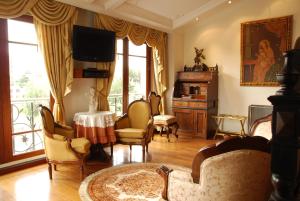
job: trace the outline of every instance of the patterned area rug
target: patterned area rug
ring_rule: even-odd
[[[164,184],[163,180],[155,170],[162,164],[148,163],[141,163],[137,164],[123,165],[104,169],[97,172],[87,177],[81,184],[79,191],[80,196],[82,201],[163,201],[161,194]],[[183,168],[171,165],[166,165],[169,167],[175,169],[183,169]]]

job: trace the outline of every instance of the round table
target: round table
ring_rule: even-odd
[[[101,144],[112,143],[116,142],[116,138],[114,130],[114,125],[115,113],[113,113],[109,111],[100,111],[95,113],[83,112],[75,113],[73,120],[75,129],[76,137],[84,137],[88,139],[89,139],[92,144]]]

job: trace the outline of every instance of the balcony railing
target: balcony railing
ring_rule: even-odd
[[[38,109],[38,104],[42,104],[49,107],[49,98],[35,98],[31,99],[13,100],[11,101],[12,131],[13,154],[16,155],[30,152],[43,149],[44,148],[43,137],[41,131],[41,126]]]
[[[108,98],[109,105],[110,107],[110,111],[114,112],[117,116],[119,116],[123,114],[122,107],[122,99],[123,95],[121,94],[110,94]],[[139,93],[130,93],[129,96],[129,103],[135,100],[143,98],[144,99],[145,99],[144,95]]]

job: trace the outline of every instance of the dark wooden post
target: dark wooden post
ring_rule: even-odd
[[[276,95],[271,96],[267,99],[273,104],[272,125],[272,137],[271,146],[272,158],[271,162],[272,180],[274,188],[269,200],[272,201],[293,201],[300,200],[299,193],[299,164],[300,152],[298,151],[300,146],[300,38],[296,41],[295,49],[288,51],[285,56],[285,62],[283,72],[277,75],[277,79],[281,85],[281,89],[275,93]]]

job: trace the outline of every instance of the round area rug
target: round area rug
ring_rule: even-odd
[[[155,170],[163,164],[151,163],[139,163],[137,164],[133,164],[117,166],[101,170],[87,177],[81,184],[79,191],[80,196],[82,201],[163,201],[161,194],[164,186],[164,182],[160,175]],[[165,166],[175,169],[186,169],[178,166],[170,165]]]

